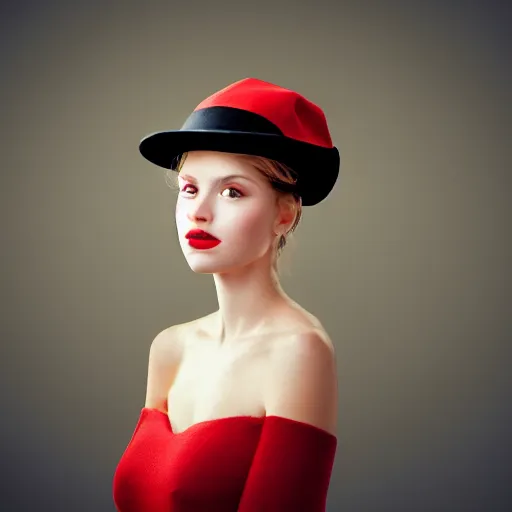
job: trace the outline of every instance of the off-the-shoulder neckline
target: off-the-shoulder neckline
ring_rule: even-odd
[[[200,421],[193,424],[181,432],[174,432],[169,418],[168,413],[155,408],[147,407],[143,407],[141,412],[149,412],[158,414],[166,417],[169,428],[174,436],[181,436],[197,428],[210,424],[227,422],[235,420],[244,420],[262,423],[267,419],[276,419],[306,427],[317,431],[332,438],[337,439],[335,435],[328,431],[311,424],[297,420],[275,415],[258,416],[242,415],[237,415],[218,418]]]

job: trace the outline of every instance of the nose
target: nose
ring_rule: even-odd
[[[188,209],[187,214],[188,219],[193,223],[210,222],[212,218],[212,211],[211,207],[208,202],[207,197],[202,200],[196,197],[193,201],[190,201],[191,204]]]

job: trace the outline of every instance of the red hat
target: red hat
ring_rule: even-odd
[[[338,149],[333,146],[324,113],[319,107],[296,92],[253,78],[247,78],[230,85],[212,95],[200,103],[186,121],[180,130],[164,131],[151,134],[142,139],[139,148],[142,155],[151,162],[161,167],[175,170],[178,157],[186,151],[205,150],[254,155],[273,159],[290,167],[297,175],[296,191],[302,198],[303,206],[315,205],[327,197],[333,188],[339,174],[340,160]]]

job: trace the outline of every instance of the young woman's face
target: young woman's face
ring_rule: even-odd
[[[219,273],[241,268],[266,255],[271,254],[278,210],[277,197],[266,177],[237,155],[219,152],[201,151],[194,151],[189,153],[178,175],[179,191],[176,207],[176,222],[180,245],[187,261],[193,271],[199,273]],[[194,247],[194,241],[186,238],[187,233],[193,229],[202,229],[221,241],[216,246],[209,248]]]

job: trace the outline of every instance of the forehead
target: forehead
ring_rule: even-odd
[[[200,181],[206,181],[210,179],[221,178],[227,175],[235,174],[247,177],[255,181],[264,181],[265,177],[259,172],[250,163],[239,155],[235,154],[210,151],[191,151],[188,154],[178,175],[183,174],[191,175],[196,179]]]

